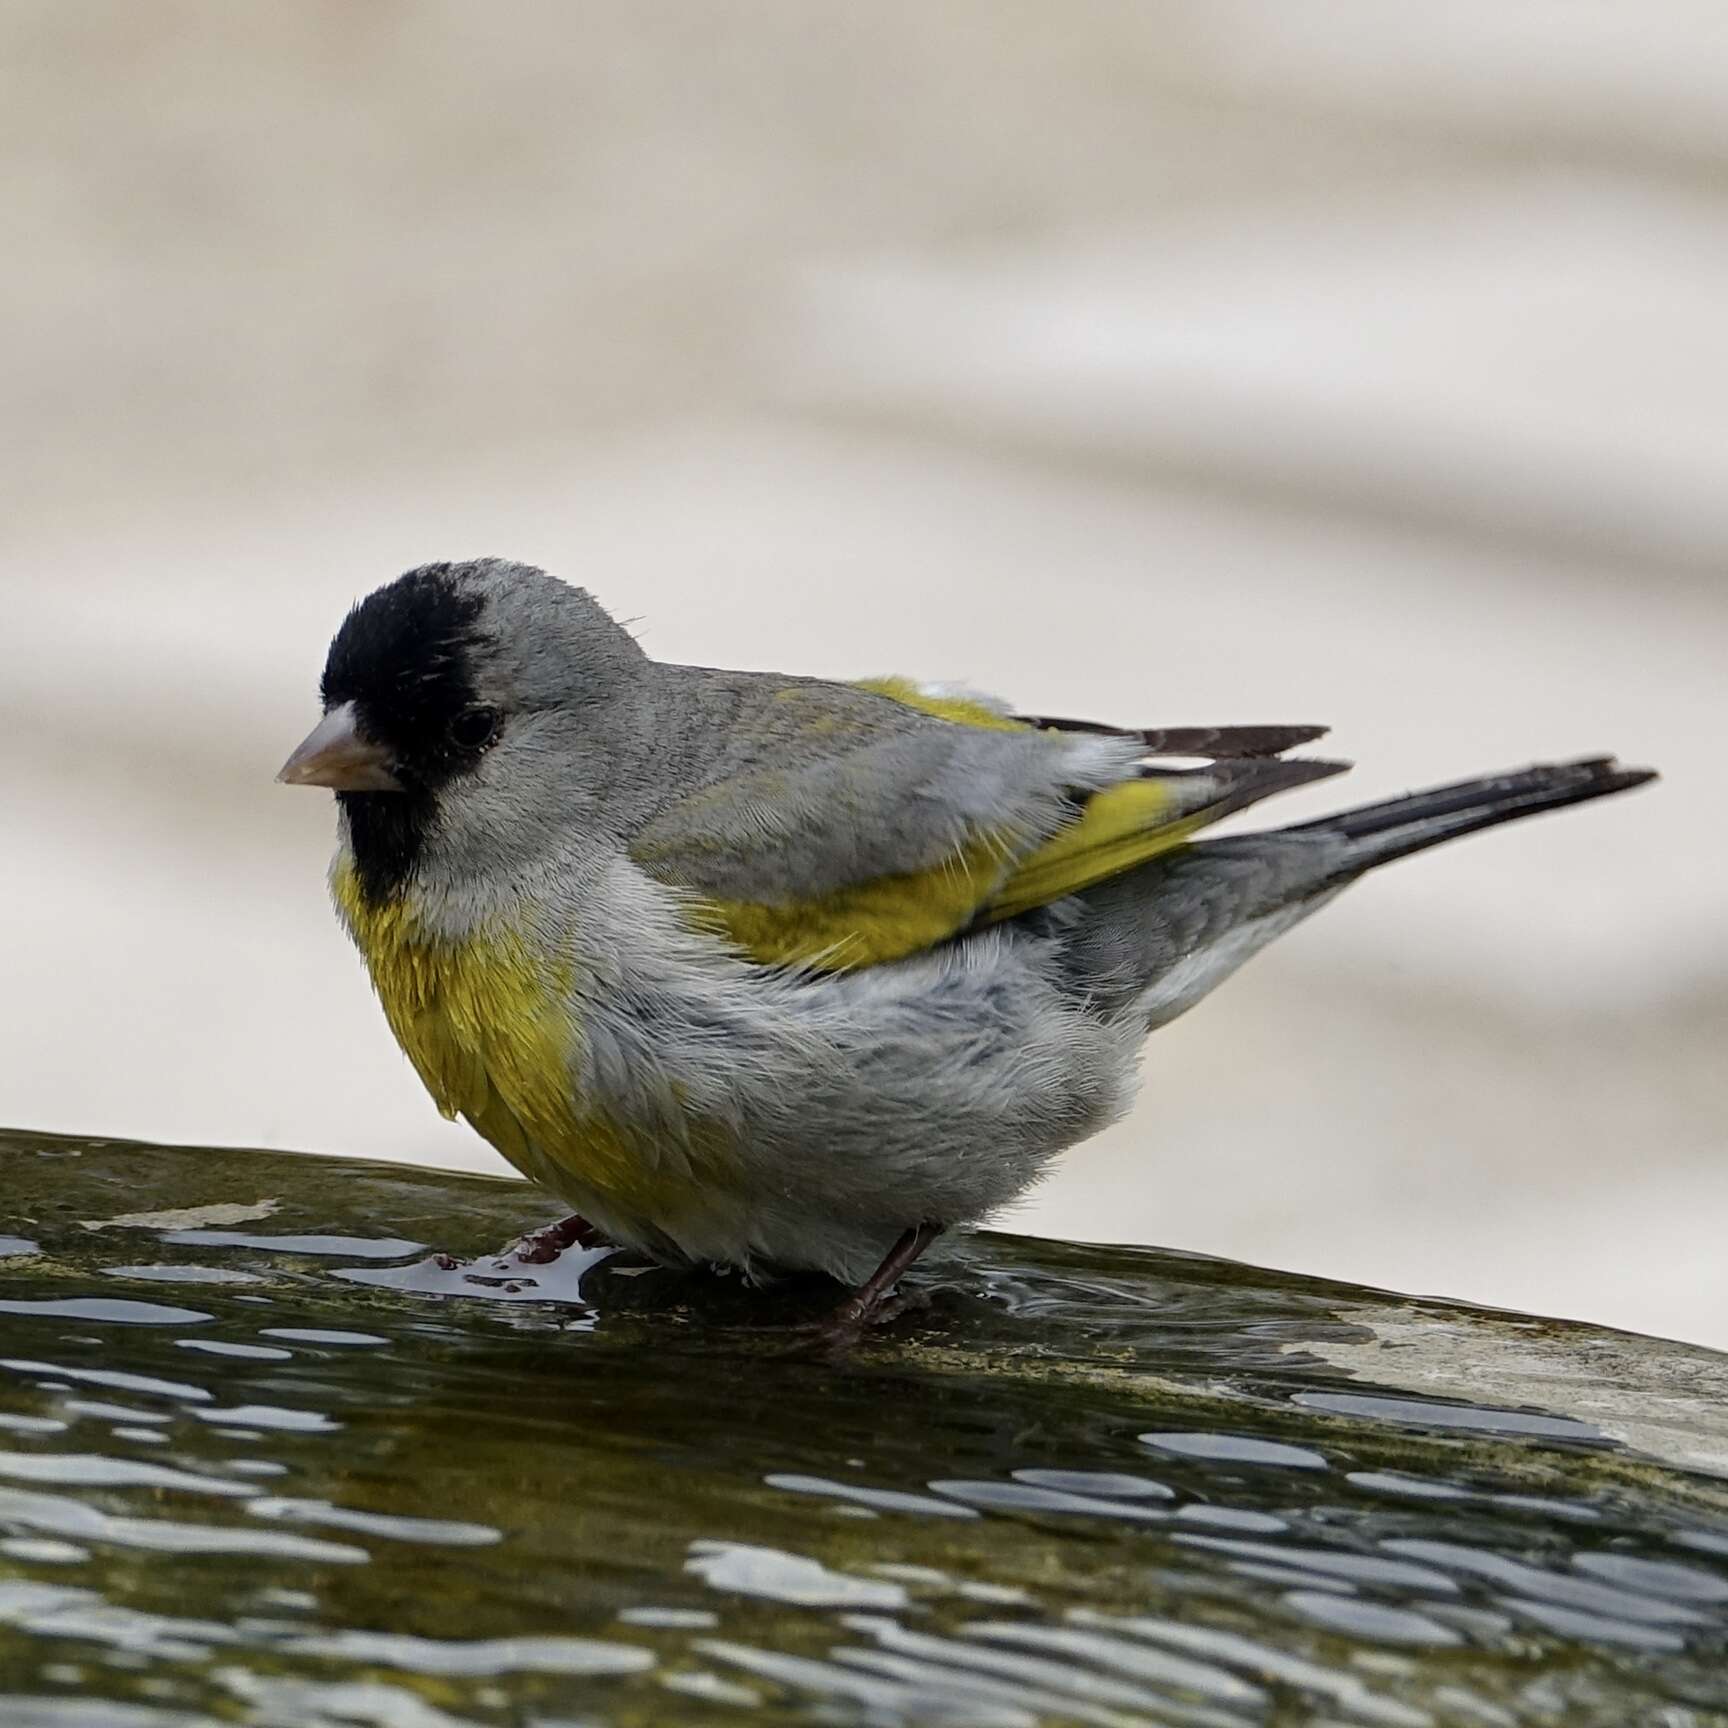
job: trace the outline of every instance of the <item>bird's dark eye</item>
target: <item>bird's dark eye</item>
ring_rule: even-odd
[[[475,707],[464,710],[450,722],[449,736],[453,744],[465,751],[483,750],[493,742],[497,733],[500,718],[497,710],[489,707]]]

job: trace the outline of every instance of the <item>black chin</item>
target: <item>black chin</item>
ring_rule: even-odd
[[[375,909],[398,896],[418,865],[437,818],[436,796],[424,788],[411,787],[401,792],[337,792],[337,799],[346,817],[360,895],[364,904]]]

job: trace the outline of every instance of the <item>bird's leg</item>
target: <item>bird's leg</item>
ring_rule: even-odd
[[[608,1240],[600,1230],[579,1215],[574,1214],[525,1234],[509,1250],[519,1262],[530,1264],[546,1264],[556,1260],[566,1249],[576,1246],[586,1249],[609,1245]]]
[[[894,1288],[903,1275],[944,1230],[940,1223],[926,1222],[906,1230],[889,1251],[875,1272],[820,1325],[819,1330],[832,1341],[839,1342],[854,1338],[871,1325],[891,1317],[902,1310],[904,1299],[893,1299]]]
[[[528,1232],[490,1258],[497,1270],[506,1271],[512,1261],[520,1265],[545,1265],[557,1260],[566,1249],[576,1245],[585,1249],[610,1245],[603,1233],[579,1215],[572,1215],[556,1222]],[[456,1270],[469,1263],[442,1251],[432,1257],[441,1270]]]

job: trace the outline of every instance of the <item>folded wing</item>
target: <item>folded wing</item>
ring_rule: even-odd
[[[926,695],[897,679],[870,687],[904,713],[904,724],[877,726],[861,745],[802,766],[777,765],[720,778],[663,810],[632,839],[631,857],[650,876],[688,892],[693,918],[760,963],[826,970],[878,966],[930,948],[970,928],[1023,915],[1149,860],[1221,817],[1280,790],[1342,771],[1344,763],[1278,759],[1277,753],[1320,734],[1312,727],[1185,728],[1142,731],[1011,715],[988,700]],[[1213,759],[1200,768],[1161,767],[1146,758],[1153,753]]]

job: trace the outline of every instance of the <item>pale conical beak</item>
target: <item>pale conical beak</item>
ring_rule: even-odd
[[[360,737],[354,705],[350,701],[331,710],[292,753],[276,777],[281,783],[321,787],[339,791],[401,792],[404,788],[391,770],[389,751]]]

